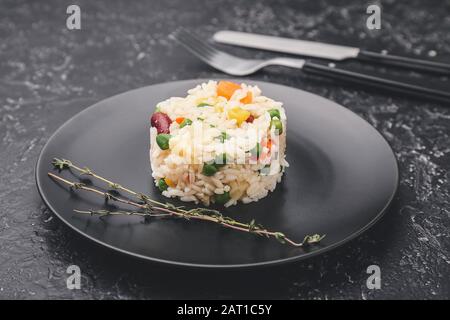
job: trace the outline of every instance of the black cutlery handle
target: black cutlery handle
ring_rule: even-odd
[[[357,59],[364,61],[372,62],[392,66],[396,66],[406,68],[413,70],[424,71],[443,74],[450,75],[450,64],[445,63],[419,59],[405,57],[393,55],[361,50],[358,55]]]
[[[341,80],[359,85],[361,84],[370,87],[375,87],[399,93],[404,93],[418,97],[431,99],[450,103],[450,90],[447,92],[395,80],[388,79],[361,73],[340,69],[330,66],[309,62],[304,63],[303,70],[307,73],[323,76],[337,80]]]

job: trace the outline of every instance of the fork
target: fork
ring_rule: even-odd
[[[177,41],[193,54],[212,67],[227,74],[235,76],[244,76],[252,74],[267,66],[276,65],[300,69],[309,74],[318,75],[359,85],[364,85],[388,90],[393,92],[404,93],[424,98],[428,98],[440,101],[450,102],[450,92],[447,92],[400,81],[375,76],[337,68],[332,64],[325,65],[315,63],[302,59],[280,57],[269,59],[246,59],[229,54],[213,47],[192,34],[183,29],[178,29],[168,36]]]

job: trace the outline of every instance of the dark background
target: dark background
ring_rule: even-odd
[[[70,117],[97,101],[127,90],[155,83],[181,79],[218,77],[222,75],[200,62],[166,37],[177,26],[184,26],[207,39],[217,30],[224,29],[254,32],[358,46],[377,51],[386,49],[393,53],[425,58],[436,55],[436,59],[450,62],[450,1],[382,1],[382,29],[369,31],[365,24],[367,6],[378,1],[200,1],[166,0],[157,1],[0,1],[0,298],[28,299],[73,298],[100,299],[239,298],[311,299],[450,298],[450,245],[449,241],[450,213],[450,112],[447,105],[338,84],[306,77],[297,70],[272,67],[250,78],[288,85],[316,93],[342,104],[364,118],[380,131],[394,149],[400,168],[400,187],[392,208],[376,226],[355,240],[327,254],[301,262],[278,267],[232,272],[182,269],[145,262],[101,248],[71,231],[49,212],[42,203],[35,187],[34,167],[40,150],[53,132]],[[416,73],[343,62],[342,67],[372,73],[388,74],[448,90],[450,82],[448,77],[424,76]],[[66,7],[71,4],[79,4],[82,12],[82,31],[66,30]],[[66,268],[72,264],[80,266],[83,275],[81,291],[66,289]],[[381,267],[382,290],[368,290],[366,268],[372,263]],[[221,46],[227,50],[248,57],[268,57],[274,54]]]

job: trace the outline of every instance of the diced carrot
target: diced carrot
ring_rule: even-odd
[[[171,179],[167,178],[164,179],[166,183],[169,187],[175,187],[176,185]]]
[[[249,91],[245,97],[240,100],[243,104],[248,104],[252,103],[253,98],[252,94],[253,93]]]
[[[186,118],[182,117],[178,117],[177,119],[176,117],[176,122],[179,124],[181,124],[184,120]]]
[[[232,96],[236,90],[241,89],[241,86],[238,84],[233,82],[227,81],[219,81],[217,89],[217,95],[220,96],[224,97],[229,100]]]
[[[272,144],[272,140],[270,139],[268,139],[262,142],[262,146],[268,149],[267,151],[262,151],[259,157],[260,164],[265,162],[269,159],[271,151]]]
[[[270,139],[268,139],[266,146],[269,150],[270,152],[272,145],[272,140]]]

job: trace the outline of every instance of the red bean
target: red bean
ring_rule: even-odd
[[[168,116],[167,114],[160,112],[156,112],[152,115],[151,120],[151,126],[156,128],[158,134],[164,133],[167,134],[169,133],[169,127],[172,121],[171,120]]]
[[[255,116],[251,115],[246,119],[246,122],[251,123],[254,121],[254,117]]]

